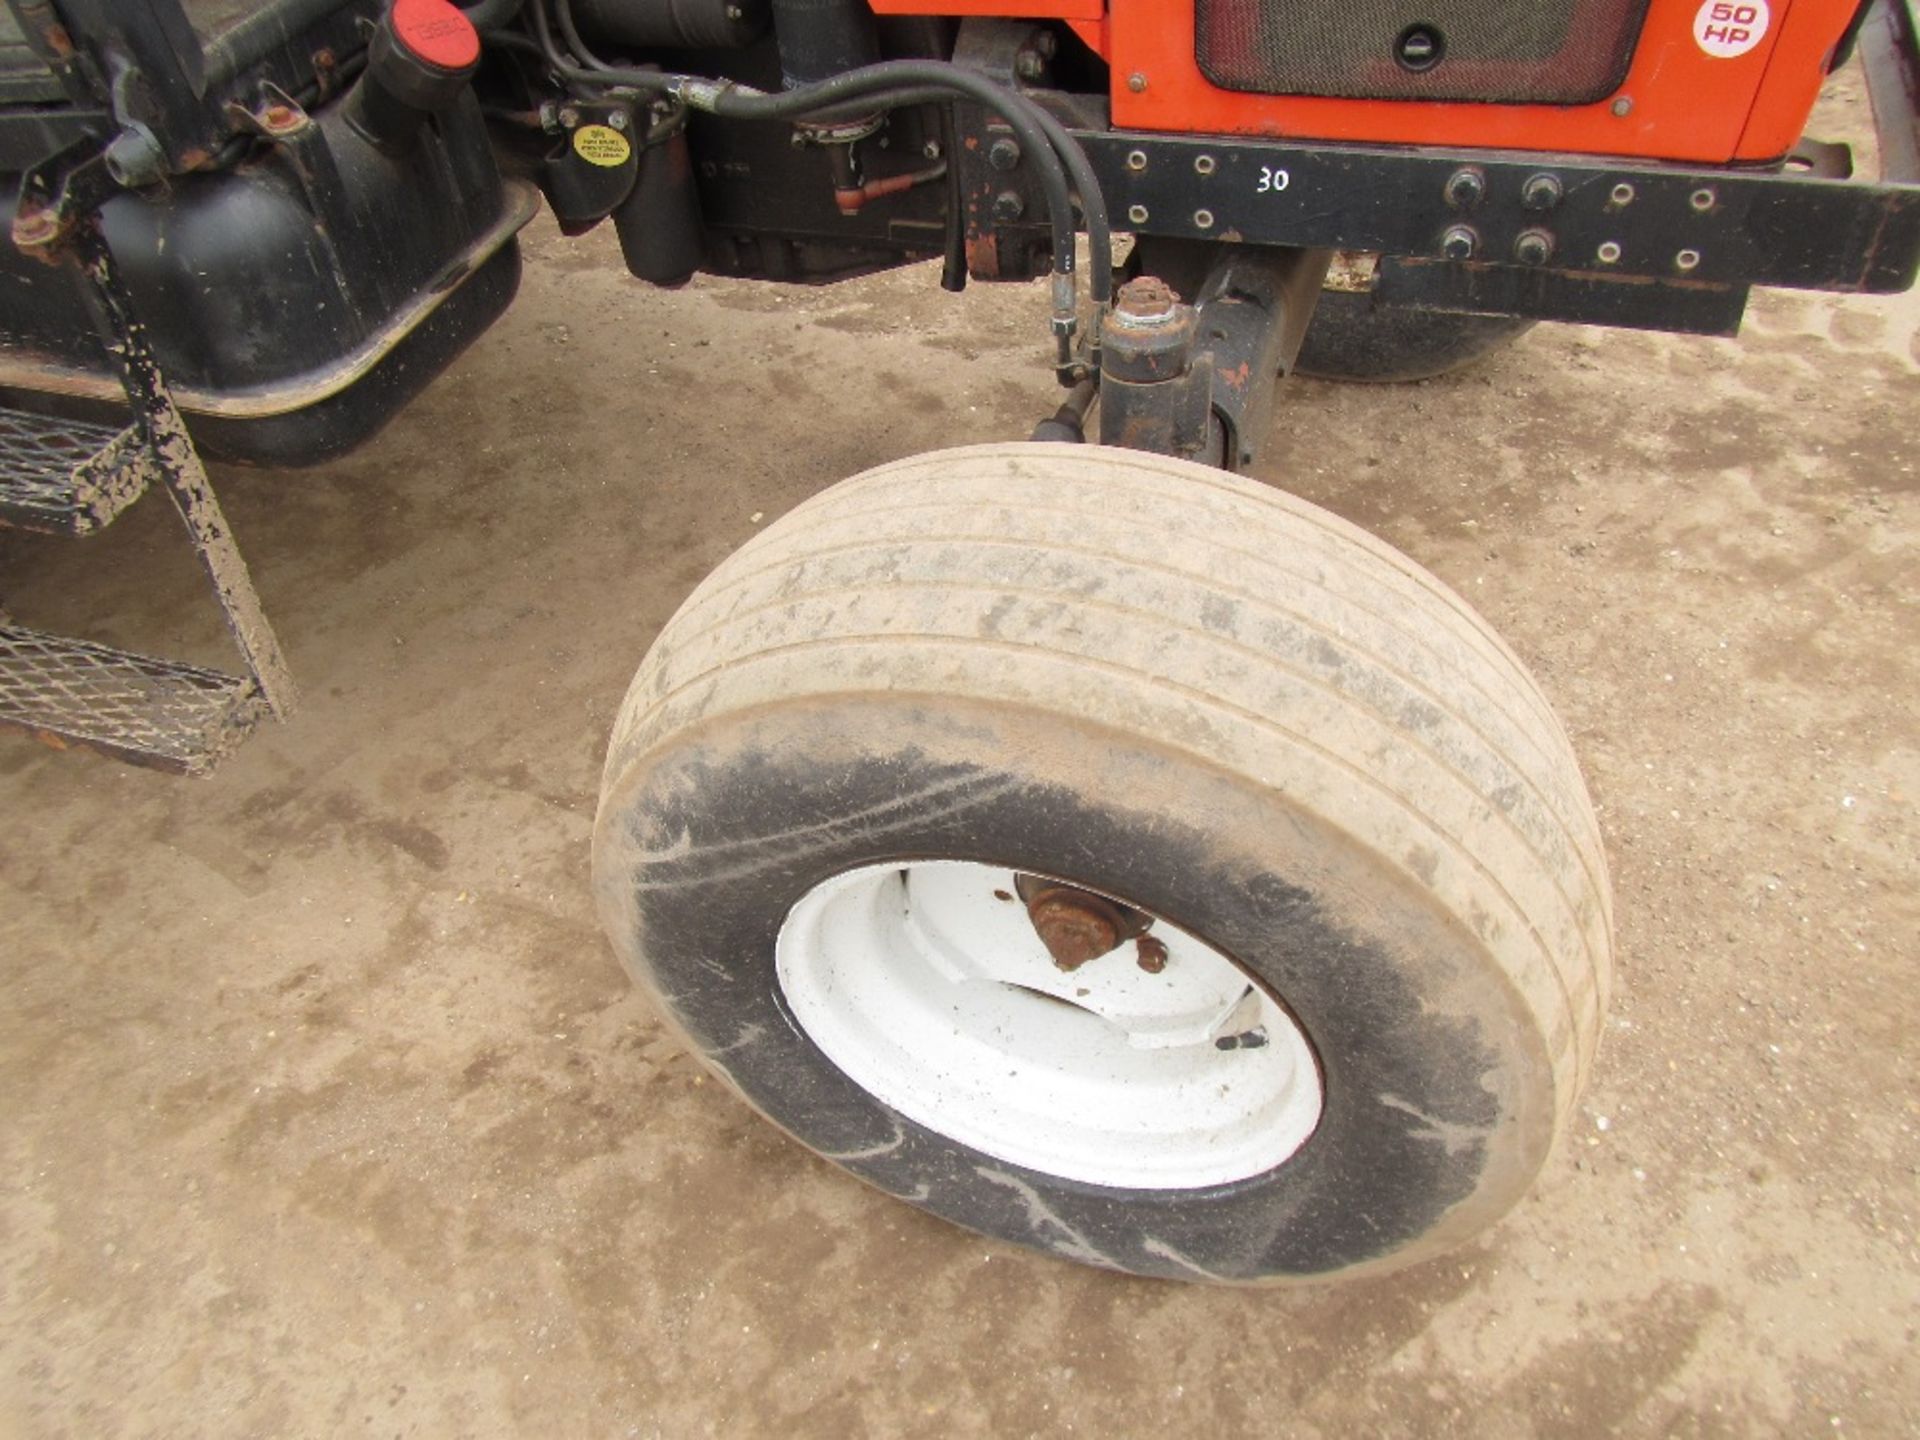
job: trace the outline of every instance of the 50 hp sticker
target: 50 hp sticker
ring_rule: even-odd
[[[1693,30],[1696,43],[1703,52],[1717,58],[1733,58],[1746,54],[1759,44],[1769,30],[1770,16],[1767,0],[1705,0],[1696,13]]]

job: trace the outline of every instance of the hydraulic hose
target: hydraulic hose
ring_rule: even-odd
[[[1052,304],[1057,370],[1064,381],[1071,376],[1078,319],[1075,274],[1075,225],[1067,171],[1044,128],[1036,121],[1037,107],[974,72],[940,62],[903,60],[884,62],[779,94],[767,94],[725,82],[690,80],[678,91],[690,106],[732,119],[800,119],[838,101],[879,97],[893,90],[914,87],[949,88],[999,113],[1035,162],[1047,204],[1053,251]]]
[[[950,163],[947,179],[948,218],[945,227],[940,285],[945,291],[957,294],[964,291],[968,278],[968,260],[965,247],[964,210],[964,194],[958,163]],[[951,158],[957,158],[957,126],[951,105],[940,110],[940,132],[944,152]]]
[[[520,10],[525,0],[478,0],[462,6],[467,18],[477,30],[485,31],[498,28],[510,22]]]
[[[1035,117],[1067,167],[1075,196],[1086,219],[1093,273],[1089,278],[1091,297],[1102,311],[1111,302],[1113,269],[1110,219],[1103,193],[1084,150],[1060,122],[1042,107],[1034,103],[1032,109]]]
[[[555,45],[543,0],[529,7],[541,55],[557,75],[576,83],[627,88],[673,96],[689,108],[734,120],[810,120],[853,101],[890,108],[955,94],[974,101],[1003,118],[1035,165],[1047,205],[1053,255],[1052,301],[1058,367],[1064,380],[1073,369],[1073,338],[1078,326],[1073,192],[1077,190],[1086,216],[1093,271],[1089,285],[1090,297],[1102,311],[1111,298],[1112,258],[1111,229],[1104,198],[1083,151],[1062,125],[1032,101],[964,67],[934,60],[891,60],[847,72],[810,84],[772,94],[732,81],[613,66],[592,56],[582,64],[577,34],[566,34],[573,56]],[[573,31],[567,0],[555,0],[564,32]],[[1094,317],[1096,357],[1099,314]]]
[[[574,20],[570,0],[553,0],[555,18],[558,22],[561,34],[572,54],[591,70],[606,72],[614,68],[597,56],[583,41]],[[544,0],[535,0],[536,19],[544,20]]]

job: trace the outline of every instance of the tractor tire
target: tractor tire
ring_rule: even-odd
[[[1160,456],[1092,446],[1001,444],[922,455],[856,476],[807,501],[725,560],[671,618],[639,670],[611,737],[594,840],[595,893],[613,948],[698,1058],[778,1127],[869,1184],[975,1231],[1071,1260],[1145,1276],[1242,1283],[1319,1279],[1400,1265],[1457,1246],[1517,1203],[1568,1123],[1598,1043],[1610,974],[1611,906],[1598,828],[1566,736],[1520,662],[1462,600],[1404,556],[1324,511],[1247,480]]]

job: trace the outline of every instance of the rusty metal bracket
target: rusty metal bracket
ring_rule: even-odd
[[[229,100],[224,107],[227,118],[238,128],[270,141],[278,141],[301,132],[311,123],[309,115],[295,99],[269,80],[261,80],[256,88],[257,106],[250,107],[237,100]]]
[[[67,145],[23,173],[11,228],[12,243],[23,254],[47,263],[59,263],[61,247],[118,189],[106,162],[106,143],[96,137],[87,137]]]
[[[96,217],[91,216],[71,229],[70,253],[88,280],[99,326],[126,393],[136,429],[153,455],[158,477],[179,513],[223,611],[230,632],[257,689],[275,718],[285,719],[295,703],[295,692],[279,644],[266,618],[247,569],[197,453],[124,287]]]
[[[1270,429],[1278,381],[1291,372],[1319,297],[1331,257],[1331,251],[1223,247],[1195,298],[1197,340],[1211,369],[1211,409],[1222,438],[1218,449],[1226,469],[1242,470],[1253,463]]]
[[[1329,251],[1235,246],[1156,239],[1144,248],[1144,262],[1154,270],[1125,284],[1103,332],[1106,344],[1099,399],[1101,443],[1183,456],[1238,471],[1253,463],[1267,435],[1278,381],[1292,370],[1332,258]],[[1168,280],[1190,292],[1192,304],[1182,303]]]
[[[1031,157],[1024,155],[1012,128],[983,106],[964,101],[953,108],[958,141],[951,158],[960,200],[968,275],[977,281],[1024,280],[1045,269],[1046,230],[1037,220],[1044,215],[1044,201]],[[1050,33],[1032,22],[969,16],[959,22],[952,60],[1010,89],[1028,93],[1051,65]]]

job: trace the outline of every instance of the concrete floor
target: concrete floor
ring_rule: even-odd
[[[587,899],[587,835],[611,712],[651,635],[700,576],[753,530],[836,478],[905,452],[1021,434],[1052,403],[1039,290],[940,294],[925,268],[811,294],[709,280],[669,296],[621,280],[610,235],[563,241],[541,223],[512,314],[369,449],[315,473],[215,475],[306,695],[302,710],[200,783],[0,742],[0,1435],[1588,1435],[1913,1434],[1920,1425],[1915,963],[1920,949],[1920,735],[1916,734],[1920,379],[1913,303],[1764,294],[1738,343],[1550,327],[1460,377],[1403,389],[1295,385],[1260,473],[1379,531],[1469,596],[1536,668],[1572,731],[1606,827],[1618,899],[1620,971],[1607,1041],[1577,1131],[1516,1213],[1454,1258],[1338,1288],[1251,1294],[1128,1281],[983,1242],[868,1190],[774,1134],[682,1056],[610,958]],[[165,506],[151,500],[87,546],[0,540],[5,601],[25,621],[170,653],[222,655],[218,625]]]

